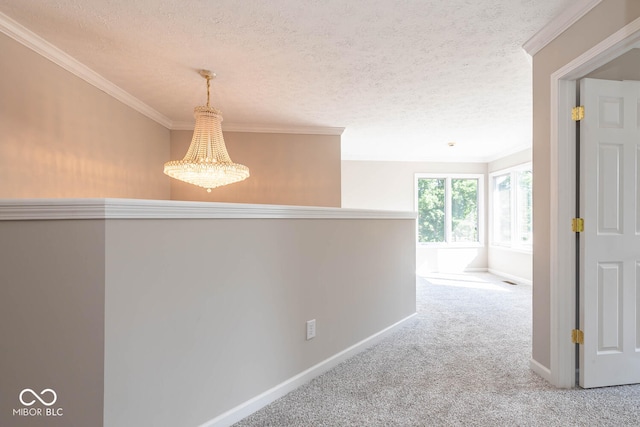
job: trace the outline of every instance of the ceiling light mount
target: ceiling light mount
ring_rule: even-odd
[[[208,80],[215,79],[217,75],[213,72],[209,70],[203,69],[201,70],[199,70],[199,74],[204,78]]]
[[[208,70],[200,70],[199,74],[207,80],[207,101],[206,106],[199,106],[194,108],[194,114],[196,121],[192,140],[185,157],[181,160],[167,162],[164,166],[164,173],[173,178],[195,185],[206,188],[208,193],[213,188],[241,181],[249,177],[249,170],[246,166],[232,162],[226,148],[221,127],[222,117],[220,111],[210,106],[210,81],[217,75]]]

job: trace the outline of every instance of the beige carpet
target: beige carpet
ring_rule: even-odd
[[[460,275],[419,278],[417,285],[417,316],[412,322],[384,340],[240,422],[236,426],[560,426],[640,426],[640,386],[626,386],[587,390],[556,390],[528,369],[531,350],[531,287],[526,285],[509,285],[491,274],[468,276]]]

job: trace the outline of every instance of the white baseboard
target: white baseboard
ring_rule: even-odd
[[[488,272],[495,275],[500,276],[515,282],[531,286],[533,281],[526,279],[510,274],[494,269],[488,268]]]
[[[413,318],[418,313],[415,313],[407,317],[375,334],[361,341],[325,360],[317,364],[293,377],[253,398],[206,422],[198,427],[227,427],[241,420],[274,401],[336,366],[340,363],[362,351],[383,339],[385,336],[401,327],[404,323]]]
[[[551,373],[550,369],[545,367],[535,360],[534,359],[530,359],[530,368],[533,372],[537,374],[550,383],[553,383],[551,377]]]

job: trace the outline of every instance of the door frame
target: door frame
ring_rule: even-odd
[[[594,70],[633,48],[640,42],[640,17],[627,25],[552,74],[550,84],[550,239],[550,367],[545,376],[555,387],[568,388],[575,387],[575,345],[570,342],[571,331],[575,326],[576,305],[575,300],[576,256],[575,233],[571,232],[570,224],[575,212],[576,182],[576,156],[575,143],[576,131],[575,124],[570,117],[570,110],[576,104],[577,80]]]

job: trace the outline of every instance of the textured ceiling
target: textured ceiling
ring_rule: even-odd
[[[221,109],[227,124],[272,127],[297,127],[306,126],[343,127],[343,158],[379,160],[487,161],[531,145],[531,62],[520,46],[550,21],[575,1],[571,0],[171,0],[0,0],[0,11],[175,122],[193,122],[193,107],[206,101],[206,83],[195,71],[202,68],[212,69],[219,76],[213,81],[212,104]]]

